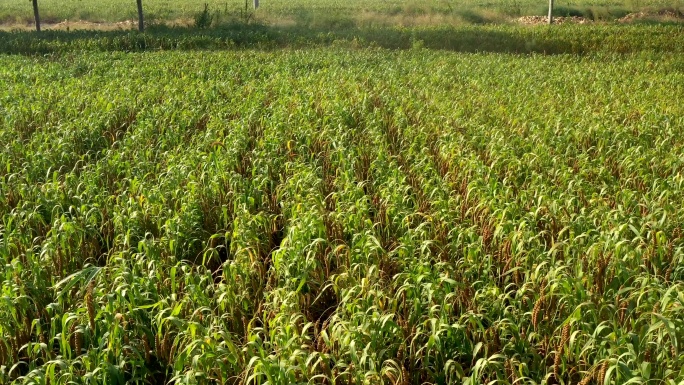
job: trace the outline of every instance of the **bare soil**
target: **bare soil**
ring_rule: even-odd
[[[553,17],[553,24],[584,24],[591,23],[592,21],[583,17],[574,16],[570,17]],[[528,25],[539,25],[548,23],[548,18],[545,16],[522,16],[524,17],[517,18],[516,21],[521,24]]]
[[[65,20],[61,22],[52,24],[46,23],[41,24],[42,30],[67,31],[81,30],[104,31],[129,30],[137,29],[138,24],[138,20],[127,20],[119,22],[94,22],[82,20],[74,21]],[[28,24],[0,24],[0,30],[10,31],[15,30],[26,31],[35,29],[34,23]],[[192,20],[179,19],[162,23],[168,26],[181,26],[186,27],[192,24]]]
[[[684,15],[682,12],[675,10],[665,9],[657,11],[649,12],[641,12],[631,13],[621,18],[617,20],[622,23],[627,23],[642,20],[651,20],[664,22],[671,21],[684,21]]]

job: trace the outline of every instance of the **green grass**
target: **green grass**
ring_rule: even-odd
[[[254,17],[272,23],[294,22],[301,24],[315,23],[325,25],[334,20],[346,19],[359,23],[404,24],[408,23],[433,24],[443,22],[499,22],[505,18],[526,15],[546,15],[546,3],[528,0],[499,0],[495,1],[467,0],[457,2],[452,0],[421,0],[372,1],[350,0],[264,0]],[[56,23],[66,20],[82,20],[100,22],[115,22],[137,18],[136,2],[132,0],[123,1],[117,0],[39,0],[42,21],[48,24]],[[145,12],[150,21],[170,21],[178,19],[191,19],[208,4],[210,11],[219,20],[239,19],[244,17],[245,3],[241,0],[195,0],[191,1],[169,0],[143,0]],[[610,19],[623,16],[627,12],[645,9],[655,9],[670,8],[684,10],[682,0],[579,0],[555,2],[560,15],[574,14],[593,19]],[[34,18],[31,3],[27,1],[2,0],[0,4],[0,24],[30,24]]]
[[[681,383],[684,379],[684,234],[684,176],[684,68],[681,26],[609,26],[546,28],[501,27],[423,28],[351,32],[278,33],[253,26],[254,30],[156,30],[142,36],[136,33],[4,33],[0,59],[0,326],[0,382],[24,384],[184,383],[191,384],[451,384],[502,383],[570,384]],[[545,50],[527,48],[532,41]]]
[[[191,50],[258,49],[267,50],[342,47],[361,49],[383,48],[393,50],[405,50],[419,47],[456,52],[487,52],[521,54],[529,53],[590,55],[603,54],[635,54],[684,53],[684,27],[680,24],[626,25],[599,25],[588,27],[584,25],[564,25],[551,28],[501,25],[479,26],[459,26],[351,28],[344,27],[335,29],[290,27],[274,27],[261,24],[232,24],[221,27],[204,30],[193,29],[160,27],[151,28],[144,34],[128,31],[75,32],[49,31],[37,35],[33,32],[0,32],[0,53],[31,55],[76,53],[84,51],[115,51],[136,52],[166,50]]]

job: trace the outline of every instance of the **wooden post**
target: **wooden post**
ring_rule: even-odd
[[[548,22],[549,25],[553,24],[553,13],[552,15],[553,10],[554,0],[549,0],[548,20]]]
[[[136,0],[137,1],[138,17],[138,22],[139,30],[140,32],[144,32],[144,22],[143,13],[142,0]]]
[[[259,6],[259,0],[254,0],[254,9],[256,10]]]
[[[38,4],[37,0],[32,0],[36,29],[37,32],[41,32]]]

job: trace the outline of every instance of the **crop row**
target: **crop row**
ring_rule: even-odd
[[[591,25],[559,25],[552,28],[505,25],[474,26],[470,25],[442,25],[407,27],[378,24],[369,26],[344,25],[332,27],[326,24],[318,26],[273,26],[266,24],[250,24],[236,23],[206,30],[152,26],[143,34],[131,31],[44,31],[39,35],[32,32],[0,32],[0,53],[33,56],[52,56],[75,55],[84,52],[137,52],[257,49],[261,50],[341,48],[354,49],[390,49],[394,50],[429,49],[468,53],[542,54],[546,55],[569,54],[586,56],[615,54],[652,56],[651,60],[658,60],[661,53],[684,54],[684,27],[680,24],[626,25],[603,24]],[[672,59],[669,64],[679,71],[684,68],[681,60]]]
[[[0,178],[0,248],[2,296],[0,303],[0,381],[32,384],[101,383],[226,383],[245,384],[336,383],[340,384],[501,383],[681,383],[684,379],[684,285],[683,197],[684,74],[677,55],[590,57],[451,53],[425,50],[404,51],[334,49],[272,52],[88,54],[48,58],[0,57]]]

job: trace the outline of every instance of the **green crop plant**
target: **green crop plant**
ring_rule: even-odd
[[[647,383],[681,384],[684,379],[684,213],[680,204],[684,196],[684,87],[679,26],[599,26],[546,30],[515,27],[384,29],[375,41],[326,36],[276,36],[261,32],[169,31],[157,34],[49,35],[36,39],[22,32],[1,35],[0,76],[0,383],[33,384],[480,384],[604,384]],[[478,48],[450,35],[457,30],[483,44]],[[521,45],[502,51],[496,36]],[[525,48],[533,36],[547,51]],[[411,48],[411,36],[424,41],[423,47]]]

